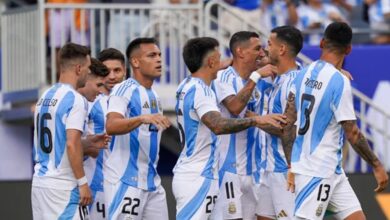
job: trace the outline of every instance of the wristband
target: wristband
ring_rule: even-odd
[[[260,74],[259,73],[255,71],[256,72],[252,72],[249,78],[250,79],[255,83],[257,84],[258,81],[262,78]]]
[[[77,185],[80,186],[84,185],[84,184],[88,183],[88,181],[86,177],[87,176],[83,176],[82,178],[77,179]]]

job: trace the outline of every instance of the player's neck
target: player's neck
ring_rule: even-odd
[[[296,64],[295,59],[280,59],[278,64],[276,65],[277,69],[277,73],[278,75],[282,75],[286,73],[290,70],[297,69],[297,65]]]
[[[248,65],[243,64],[245,63],[238,62],[233,60],[233,62],[232,66],[237,73],[239,74],[242,79],[248,79],[250,74],[254,72],[248,69]]]
[[[153,79],[149,77],[143,76],[143,75],[139,73],[140,74],[134,74],[133,78],[140,84],[147,89],[151,89],[152,85],[153,85],[154,79]]]
[[[334,65],[335,68],[340,70],[342,67],[344,60],[345,57],[346,56],[333,53],[327,52],[323,52],[320,58],[320,59],[333,65]]]
[[[110,91],[105,87],[104,86],[101,92],[105,95],[109,95]]]
[[[58,83],[59,81],[59,83],[68,84],[72,86],[75,90],[78,89],[77,86],[77,79],[79,78],[75,77],[75,75],[71,72],[61,72],[60,75]]]
[[[199,70],[191,74],[192,77],[195,77],[201,79],[206,85],[210,86],[211,82],[214,79],[210,76],[214,75],[212,73],[205,71],[202,69]]]

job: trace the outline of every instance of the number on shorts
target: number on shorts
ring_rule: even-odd
[[[302,95],[301,104],[301,108],[304,108],[305,123],[304,126],[299,128],[298,133],[300,135],[305,135],[308,130],[310,126],[310,115],[313,109],[313,108],[315,101],[315,97],[312,95],[303,93],[305,94]],[[308,106],[304,106],[305,101],[309,102],[309,104]]]
[[[215,205],[217,197],[216,195],[214,196],[207,196],[206,198],[207,202],[206,207],[206,213],[211,213],[211,212],[213,208],[213,206],[211,208],[210,205],[214,205]]]
[[[225,183],[226,195],[227,199],[234,198],[234,193],[233,182],[227,182]]]
[[[136,198],[125,197],[124,200],[128,201],[128,202],[124,204],[122,209],[122,213],[126,214],[130,214],[133,215],[138,216],[139,212],[135,209],[139,207],[140,203],[140,199]],[[132,210],[127,210],[127,207],[130,206],[130,207],[128,208]]]
[[[88,211],[87,206],[79,206],[79,215],[81,220],[88,219]]]
[[[321,184],[319,187],[318,195],[317,197],[317,201],[323,201],[321,202],[327,201],[327,200],[329,196],[330,189],[330,185],[326,184]],[[322,196],[322,189],[324,189],[325,197]]]
[[[52,151],[52,134],[49,128],[45,126],[45,120],[51,120],[52,118],[50,113],[44,113],[40,118],[40,114],[37,114],[36,123],[37,137],[39,141],[40,139],[40,143],[39,143],[42,150],[44,152],[48,154]],[[45,136],[46,136],[48,141],[47,145],[45,145]]]
[[[105,218],[106,214],[105,216],[105,204],[103,203],[101,203],[101,207],[99,201],[98,203],[97,201],[96,206],[97,212],[101,212],[102,213],[102,217]]]

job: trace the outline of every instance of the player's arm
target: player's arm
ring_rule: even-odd
[[[246,129],[250,127],[255,126],[259,127],[271,125],[277,127],[282,128],[280,124],[286,122],[282,115],[273,115],[259,116],[248,118],[241,118],[237,119],[233,118],[225,118],[221,116],[220,112],[215,111],[211,111],[204,114],[201,119],[202,121],[211,131],[217,135],[222,134],[228,134],[238,132]]]
[[[111,112],[107,114],[107,117],[106,130],[109,135],[119,135],[128,133],[133,130],[140,126],[142,124],[153,124],[159,129],[164,129],[168,128],[171,124],[167,117],[164,116],[160,114],[148,114],[130,118],[124,118],[124,116],[119,113],[115,112]]]
[[[288,166],[290,166],[291,162],[291,156],[293,144],[296,136],[296,128],[295,123],[297,119],[297,112],[295,104],[295,94],[291,92],[290,92],[288,96],[286,107],[284,114],[287,118],[287,122],[283,129],[281,136],[280,136],[284,152]]]
[[[349,142],[355,151],[369,164],[373,167],[375,177],[378,183],[378,187],[374,190],[377,192],[381,192],[387,187],[388,181],[388,176],[383,166],[377,157],[370,148],[367,140],[361,132],[358,127],[355,120],[344,121],[340,122],[345,132],[347,138]]]
[[[92,196],[89,188],[86,179],[83,167],[83,151],[81,141],[81,131],[74,129],[66,129],[66,141],[67,153],[71,168],[75,177],[78,181],[80,193],[80,205],[84,206],[90,204],[92,201]]]
[[[245,86],[235,95],[231,95],[223,99],[222,103],[231,114],[237,116],[243,111],[247,104],[258,81],[261,77],[266,77],[270,76],[274,73],[276,72],[276,67],[272,65],[269,64],[265,66],[252,73],[250,77],[250,80],[248,80]]]
[[[283,131],[283,130],[279,128],[281,127],[277,127],[269,125],[265,125],[264,127],[263,125],[261,129],[266,132],[272,135],[281,136]],[[254,112],[247,110],[245,116],[246,117],[253,117],[260,116]]]

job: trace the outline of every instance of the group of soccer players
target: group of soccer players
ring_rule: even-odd
[[[388,175],[356,125],[349,79],[343,75],[342,66],[344,58],[351,50],[352,30],[346,23],[336,22],[328,25],[321,43],[322,54],[319,60],[304,68],[297,66],[296,57],[302,48],[303,36],[295,27],[284,26],[273,29],[268,40],[267,53],[263,49],[259,35],[249,31],[236,32],[231,38],[229,47],[233,56],[231,65],[221,70],[219,43],[216,39],[205,37],[190,39],[183,48],[183,59],[191,74],[179,84],[176,95],[176,112],[182,152],[175,166],[172,187],[176,203],[176,219],[215,219],[322,219],[328,211],[340,219],[365,219],[360,204],[347,179],[341,166],[341,153],[345,135],[352,146],[373,168],[379,192],[387,186]],[[35,170],[32,185],[33,219],[168,219],[166,196],[156,169],[162,131],[172,125],[163,111],[157,92],[152,89],[154,81],[161,76],[161,51],[153,38],[137,38],[128,45],[126,54],[131,70],[131,77],[123,81],[126,72],[124,54],[113,48],[102,50],[95,59],[90,57],[89,48],[71,43],[60,49],[60,81],[42,94],[35,107],[34,151]]]

